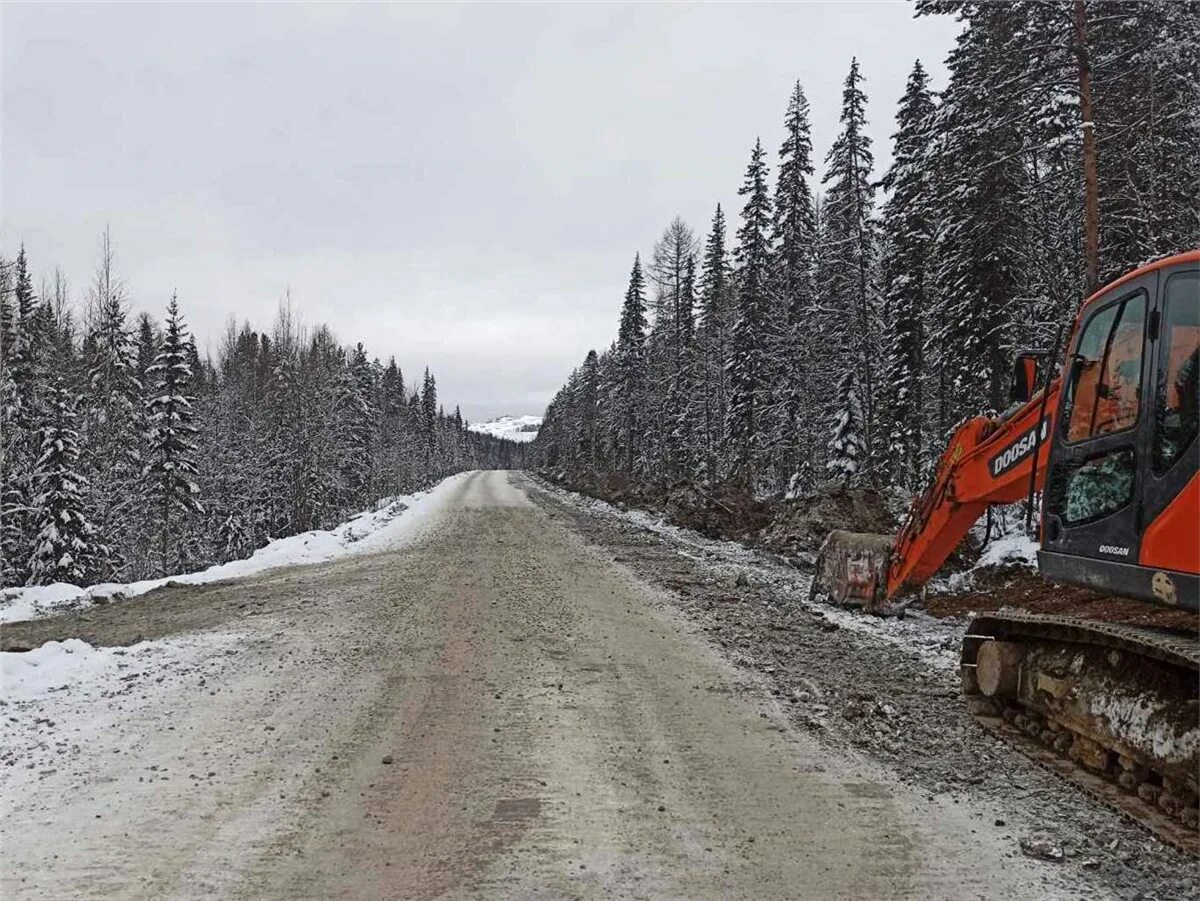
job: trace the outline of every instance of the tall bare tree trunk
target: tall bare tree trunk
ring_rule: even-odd
[[[1097,290],[1099,277],[1099,224],[1097,158],[1092,102],[1090,60],[1088,47],[1086,10],[1084,0],[1074,0],[1074,17],[1082,125],[1082,148],[1085,200],[1084,232],[1085,236],[1085,270],[1088,293]]]

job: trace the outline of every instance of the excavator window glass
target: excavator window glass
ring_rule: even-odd
[[[1165,474],[1196,439],[1198,423],[1198,371],[1200,367],[1200,273],[1191,271],[1174,274],[1167,282],[1159,343],[1152,459],[1155,476]]]
[[[1100,518],[1121,509],[1132,500],[1135,472],[1134,450],[1126,448],[1101,454],[1070,470],[1066,485],[1063,518],[1068,525],[1075,525]]]
[[[1137,422],[1140,391],[1144,324],[1146,313],[1146,293],[1139,291],[1097,312],[1086,323],[1078,342],[1067,390],[1066,440],[1071,444],[1131,428]]]

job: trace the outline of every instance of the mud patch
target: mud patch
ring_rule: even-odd
[[[1105,595],[1085,587],[1056,584],[1023,567],[997,567],[977,571],[971,588],[965,592],[929,593],[924,602],[925,611],[936,617],[967,617],[973,614],[996,612],[1006,606],[1040,614],[1070,615],[1100,621],[1194,632],[1200,629],[1200,616],[1186,611],[1158,607],[1144,602]]]

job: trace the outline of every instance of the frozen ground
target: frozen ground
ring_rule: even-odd
[[[892,771],[893,780],[961,806],[1001,828],[993,839],[1006,858],[1029,856],[1026,848],[1048,848],[1060,855],[1051,865],[1090,896],[1153,901],[1196,898],[1200,877],[1195,862],[1074,786],[1049,773],[980,728],[968,715],[962,700],[956,663],[966,619],[939,619],[912,612],[903,620],[883,620],[808,601],[809,576],[776,558],[733,542],[711,540],[643,511],[623,509],[542,483],[536,501],[570,522],[589,542],[640,578],[658,587],[743,673],[780,702],[790,723],[835,753],[838,747],[860,752]],[[1023,553],[1024,541],[996,542],[996,562],[1010,564]],[[981,897],[1007,897],[997,889]]]
[[[315,530],[273,541],[247,558],[220,564],[199,572],[129,583],[105,583],[83,587],[63,583],[0,590],[0,623],[18,622],[68,610],[84,609],[99,599],[117,600],[139,596],[170,584],[200,585],[244,577],[281,567],[324,562],[346,555],[370,552],[394,545],[418,533],[448,494],[455,481],[465,476],[461,474],[449,478],[431,490],[387,499],[371,510],[361,513],[331,530]]]
[[[642,897],[830,898],[1109,897],[1114,893],[1074,864],[1056,867],[1024,858],[990,806],[961,804],[955,792],[897,776],[871,753],[799,721],[767,671],[749,665],[759,627],[760,569],[732,590],[704,569],[705,551],[672,543],[640,527],[579,509],[519,475],[476,473],[451,483],[420,535],[398,545],[210,584],[175,586],[124,601],[6,627],[2,639],[11,646],[53,633],[58,642],[88,634],[99,645],[132,644],[123,655],[100,654],[88,680],[4,707],[9,724],[0,772],[0,890],[6,898],[143,897],[323,898]],[[769,614],[777,635],[806,658],[831,633],[837,660],[869,647],[888,664],[928,670],[923,658],[811,614]],[[844,665],[813,657],[830,671],[809,673],[807,711],[834,721]],[[700,591],[740,597],[721,608],[738,614],[711,632]],[[907,692],[861,715],[893,735],[881,717],[909,717]],[[622,559],[615,562],[605,536],[617,538]],[[53,646],[42,654],[50,662],[69,656]],[[654,560],[652,579],[637,573]]]

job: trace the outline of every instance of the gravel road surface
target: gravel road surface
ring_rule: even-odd
[[[3,629],[4,647],[31,647],[51,638],[83,637],[95,644],[126,645],[148,638],[181,643],[170,667],[146,668],[102,694],[57,697],[45,710],[20,702],[1,712],[13,723],[39,716],[37,739],[0,748],[0,893],[5,898],[711,898],[970,898],[1105,897],[1114,894],[1050,864],[1012,853],[1012,835],[989,814],[897,775],[870,753],[802,727],[755,671],[740,665],[663,588],[641,578],[581,530],[546,489],[518,473],[480,472],[445,483],[446,501],[420,534],[400,546],[323,565],[277,570],[234,582],[179,588]]]

